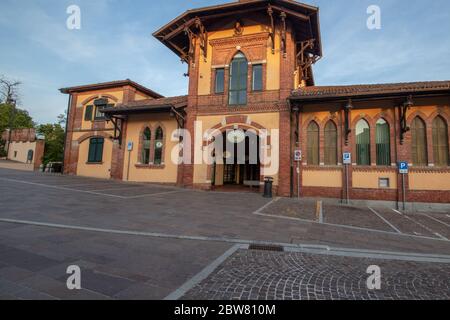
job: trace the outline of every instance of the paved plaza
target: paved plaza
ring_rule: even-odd
[[[207,192],[151,184],[132,183],[4,169],[0,169],[0,299],[281,299],[449,299],[450,251],[449,212],[404,213],[385,207],[351,207],[325,202],[321,219],[315,215],[316,201],[289,199],[265,199],[256,193]],[[369,265],[379,265],[382,273],[382,290],[368,291],[366,284],[366,270]],[[76,265],[81,269],[81,290],[67,290],[67,266]]]

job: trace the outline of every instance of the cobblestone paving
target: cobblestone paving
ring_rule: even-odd
[[[446,264],[383,260],[300,253],[238,250],[206,279],[188,292],[183,298],[187,300],[194,299],[255,300],[259,299],[314,300],[324,299],[329,300],[390,300],[394,299],[409,300],[450,300],[450,265]],[[369,276],[366,272],[369,265],[378,265],[381,269],[381,290],[368,290],[366,283]]]

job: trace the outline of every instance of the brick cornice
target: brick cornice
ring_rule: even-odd
[[[258,44],[269,39],[269,33],[267,32],[261,32],[263,33],[254,34],[239,36],[227,37],[229,38],[214,39],[209,41],[212,47],[221,47],[225,48],[230,47],[234,47],[238,45],[247,45]]]

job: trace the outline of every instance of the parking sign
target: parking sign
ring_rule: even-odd
[[[347,152],[348,153],[343,153],[343,163],[346,164],[352,164],[351,153]]]
[[[302,151],[300,150],[295,150],[294,153],[294,161],[297,161],[298,162],[302,160]]]
[[[399,168],[399,173],[402,174],[408,174],[409,169],[408,162],[404,161],[403,162],[399,162],[398,166]]]

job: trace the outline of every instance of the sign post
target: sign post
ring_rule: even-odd
[[[406,208],[406,190],[405,179],[405,175],[408,175],[409,171],[409,167],[408,162],[404,161],[402,161],[398,163],[399,172],[402,176],[402,191],[403,209],[405,212]]]
[[[348,166],[352,164],[352,156],[350,152],[347,152],[343,153],[343,163],[345,167],[346,184],[345,189],[346,187],[346,202],[347,206],[350,202],[349,191],[349,171]]]
[[[300,163],[302,160],[302,152],[300,149],[296,149],[294,152],[294,160],[297,164],[297,169],[296,167],[297,175],[297,197],[300,198]]]
[[[127,176],[127,181],[129,181],[129,174],[130,166],[131,152],[133,149],[133,143],[134,142],[130,141],[127,143],[128,159]]]

